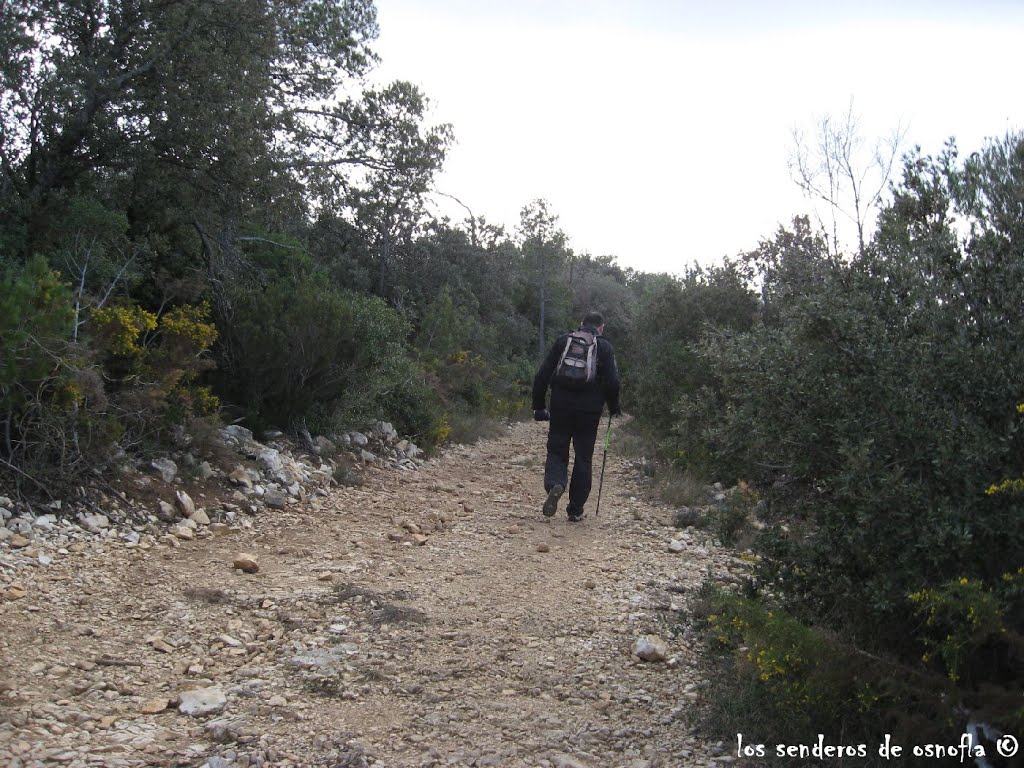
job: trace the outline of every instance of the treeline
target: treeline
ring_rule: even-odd
[[[593,303],[602,305],[622,332],[628,329],[632,274],[611,259],[573,253],[544,201],[527,204],[516,232],[507,232],[472,214],[463,223],[438,220],[427,213],[427,195],[453,138],[451,126],[427,124],[428,100],[409,82],[370,87],[376,12],[370,0],[238,0],[225,6],[196,0],[132,2],[5,3],[0,10],[0,215],[0,338],[0,471],[20,488],[52,489],[113,457],[172,449],[202,436],[220,421],[241,419],[256,431],[270,426],[322,434],[384,418],[425,447],[450,439],[469,439],[492,422],[524,409],[527,383],[541,347]]]
[[[910,152],[872,238],[856,253],[838,256],[806,219],[797,219],[744,257],[664,286],[638,314],[636,334],[646,347],[631,396],[660,439],[663,457],[697,476],[741,482],[715,529],[751,546],[756,555],[755,576],[743,595],[708,592],[697,609],[721,664],[709,719],[724,735],[764,743],[807,743],[817,732],[846,743],[881,743],[888,732],[905,744],[958,744],[970,720],[1019,735],[1024,727],[1024,509],[1021,504],[1024,460],[1024,184],[1024,135],[1011,135],[961,159],[952,141],[936,158]]]

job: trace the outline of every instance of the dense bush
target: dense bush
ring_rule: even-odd
[[[93,374],[83,349],[71,341],[74,318],[72,293],[41,257],[35,257],[22,268],[8,271],[0,280],[0,414],[2,433],[0,460],[19,486],[27,482],[37,484],[75,476],[91,451],[100,454],[112,441],[113,426],[93,413],[103,411],[105,398],[97,377]]]
[[[854,258],[835,257],[804,219],[781,231],[746,257],[747,276],[760,293],[756,317],[746,328],[714,316],[697,339],[665,356],[674,387],[651,386],[640,415],[657,425],[670,409],[674,425],[665,452],[691,468],[713,468],[723,481],[748,480],[764,498],[756,583],[759,593],[812,633],[828,628],[852,642],[858,652],[885,655],[912,678],[956,681],[956,698],[947,698],[944,711],[951,718],[959,705],[1009,729],[1020,725],[1019,697],[1024,681],[1024,616],[1016,590],[1024,549],[1024,516],[1017,484],[1024,456],[1017,406],[1024,391],[1024,328],[1018,318],[1024,302],[1024,229],[1019,212],[1024,193],[1024,136],[1010,136],[961,162],[952,146],[935,159],[911,153],[872,243]],[[640,321],[686,334],[706,286],[694,283],[667,290]],[[817,706],[804,724],[847,726]],[[841,649],[828,643],[818,650],[843,668]],[[816,674],[791,669],[786,680],[809,679],[817,694]],[[906,700],[880,701],[873,716],[906,705]],[[786,698],[763,680],[762,693],[778,702]],[[930,683],[911,686],[924,698]],[[770,658],[778,651],[773,640],[764,647]]]
[[[446,437],[457,442],[469,442],[493,434],[502,421],[519,415],[526,407],[526,384],[532,372],[529,360],[516,349],[516,345],[504,341],[497,327],[483,322],[475,297],[471,294],[458,298],[446,287],[427,307],[415,338],[415,343],[423,364],[430,375],[440,404],[444,411]]]
[[[720,384],[709,366],[700,359],[700,344],[711,333],[718,339],[752,328],[758,309],[756,296],[747,285],[736,265],[726,264],[721,267],[708,269],[695,268],[679,279],[664,277],[641,284],[643,293],[633,331],[633,343],[623,351],[623,367],[627,369],[628,398],[631,406],[671,459],[699,465],[706,453],[701,438],[679,429],[678,401],[683,393],[701,393],[714,398]]]
[[[745,744],[766,744],[763,765],[793,766],[793,757],[777,758],[776,745],[814,745],[816,734],[823,734],[825,745],[842,745],[862,751],[837,763],[864,766],[891,765],[891,758],[880,757],[877,748],[889,734],[894,745],[957,743],[960,724],[951,723],[949,702],[956,694],[950,681],[863,651],[832,632],[808,625],[778,605],[705,586],[694,602],[694,619],[706,638],[710,661],[715,667],[703,717],[705,727],[732,738],[742,732]],[[934,765],[934,759],[916,761],[910,754],[901,756],[901,765]]]
[[[240,287],[230,300],[233,314],[224,339],[221,386],[229,398],[243,407],[255,426],[307,427],[315,431],[375,418],[391,418],[397,422],[396,428],[420,436],[431,431],[433,418],[429,395],[408,355],[406,340],[411,329],[401,316],[378,298],[338,289],[319,271],[278,277],[262,288]],[[387,413],[388,406],[399,412]]]
[[[764,320],[753,332],[707,344],[703,356],[714,376],[731,383],[726,408],[703,412],[706,439],[727,466],[767,488],[770,510],[792,523],[788,532],[773,527],[765,544],[771,555],[761,576],[808,609],[808,615],[828,615],[847,624],[865,642],[895,644],[910,653],[915,629],[907,603],[909,593],[963,575],[993,582],[1020,566],[1024,527],[1017,498],[983,493],[994,480],[1012,475],[1019,465],[1021,444],[1011,421],[1024,374],[1024,339],[1001,321],[1020,300],[1017,261],[1002,257],[992,242],[1004,242],[977,220],[961,251],[946,211],[965,207],[953,194],[962,175],[947,157],[930,166],[910,166],[893,208],[885,212],[874,247],[850,264],[834,262],[800,230],[783,234],[753,258],[763,282]],[[976,184],[986,178],[975,169]]]
[[[89,312],[84,335],[104,373],[104,387],[110,399],[111,413],[115,415],[124,432],[120,441],[123,448],[136,446],[149,450],[159,450],[175,432],[188,425],[192,419],[213,416],[219,409],[219,400],[199,378],[214,366],[209,351],[219,334],[210,320],[211,309],[208,304],[192,305],[184,304],[169,308],[159,316],[128,301],[119,301]]]
[[[0,335],[2,354],[0,389],[3,437],[0,459],[16,480],[32,482],[38,489],[55,490],[74,481],[85,471],[102,464],[115,446],[151,448],[166,441],[176,426],[186,425],[191,418],[216,413],[219,401],[197,379],[210,366],[205,354],[218,332],[208,321],[209,307],[185,305],[169,308],[160,317],[132,303],[121,301],[83,313],[80,298],[39,256],[29,261],[24,268],[12,270],[0,281]]]

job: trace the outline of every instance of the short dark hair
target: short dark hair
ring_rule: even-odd
[[[604,320],[603,315],[599,312],[591,310],[583,317],[582,325],[597,328],[604,324]]]

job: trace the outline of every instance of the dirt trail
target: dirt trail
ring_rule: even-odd
[[[628,766],[635,768],[720,764],[730,759],[692,734],[689,708],[703,690],[694,650],[684,641],[676,612],[709,571],[726,580],[740,564],[693,532],[683,553],[669,552],[671,511],[641,501],[636,470],[616,456],[609,457],[600,516],[579,524],[540,516],[544,425],[522,423],[498,440],[453,449],[416,472],[370,471],[361,487],[333,490],[328,497],[257,518],[253,529],[145,549],[98,542],[19,576],[28,596],[0,606],[0,764],[92,766],[462,766]],[[213,687],[225,696],[220,713],[189,717],[175,708],[183,691]],[[655,633],[669,644],[665,661],[644,663],[629,654],[632,642]],[[239,551],[256,554],[260,572],[246,575],[231,567]]]

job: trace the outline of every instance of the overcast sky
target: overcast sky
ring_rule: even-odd
[[[620,264],[645,271],[679,272],[694,262],[708,264],[753,248],[796,214],[810,210],[786,169],[794,127],[808,129],[824,114],[844,115],[852,102],[866,138],[885,137],[902,124],[908,141],[933,155],[951,135],[965,154],[981,147],[984,139],[1024,128],[1021,47],[1024,36],[1024,0],[898,2],[692,1],[521,0],[496,4],[471,0],[377,0],[381,80],[406,79],[420,86],[433,101],[433,122],[451,122],[457,139],[436,188],[461,199],[476,215],[515,230],[521,208],[536,197],[548,199],[575,251],[616,255]],[[466,213],[440,197],[437,211],[460,220]]]

